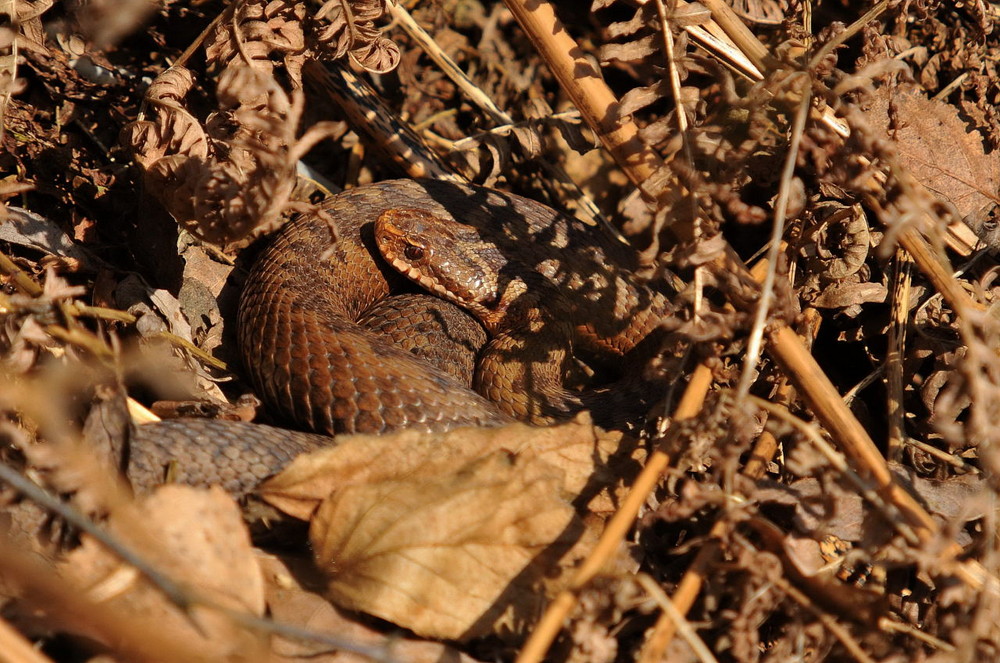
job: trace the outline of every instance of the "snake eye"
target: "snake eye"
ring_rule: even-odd
[[[404,249],[403,253],[406,259],[412,261],[420,261],[424,256],[424,251],[421,247],[411,244],[407,244]]]

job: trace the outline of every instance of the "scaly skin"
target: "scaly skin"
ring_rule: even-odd
[[[620,404],[569,392],[561,384],[573,345],[623,355],[644,339],[670,310],[663,297],[631,279],[632,253],[594,229],[536,202],[483,188],[442,182],[390,181],[346,191],[323,204],[323,214],[306,214],[288,224],[276,235],[252,267],[240,304],[238,341],[247,371],[266,405],[299,428],[327,435],[342,433],[382,433],[409,427],[438,432],[466,425],[500,425],[511,416],[541,423],[562,418],[581,408],[618,408]],[[365,309],[397,287],[402,278],[376,257],[374,222],[399,230],[405,217],[428,220],[454,234],[433,250],[482,247],[484,252],[455,252],[453,281],[434,281],[429,288],[475,313],[493,337],[476,373],[476,388],[500,406],[491,403],[445,372],[429,365],[356,324]],[[217,439],[230,447],[197,452],[220,463],[251,464],[255,480],[282,469],[284,454],[259,454],[259,443],[295,449],[304,442],[274,442],[281,430],[269,428],[260,436],[244,426],[236,451],[229,436],[199,434],[203,443]],[[170,428],[171,452],[156,444],[144,457],[148,476],[166,458],[180,465],[192,459],[180,429],[200,426],[190,421]],[[452,342],[452,330],[462,326],[446,315],[434,314],[442,330],[435,342]],[[333,221],[338,239],[331,249],[331,233],[324,215]],[[185,475],[186,482],[199,483],[196,477]],[[214,479],[229,471],[217,470]]]
[[[475,382],[476,390],[494,402],[507,414],[537,424],[551,423],[581,409],[590,409],[598,422],[615,422],[618,414],[607,411],[618,406],[599,395],[570,391],[562,387],[574,346],[620,357],[635,349],[671,310],[667,299],[630,278],[630,254],[598,230],[568,217],[550,213],[522,214],[516,219],[487,219],[474,215],[443,214],[420,208],[394,208],[381,213],[374,227],[378,250],[394,268],[424,288],[472,312],[489,331],[492,339],[481,355]]]
[[[239,341],[246,368],[264,402],[295,424],[317,433],[382,433],[405,428],[441,431],[464,425],[490,425],[504,422],[495,407],[444,372],[435,369],[356,324],[355,320],[375,301],[388,294],[397,276],[372,256],[372,224],[381,212],[400,204],[421,204],[433,210],[435,202],[413,182],[393,182],[345,191],[322,207],[336,225],[337,240],[328,259],[323,256],[331,248],[329,225],[317,215],[304,215],[283,228],[254,264],[241,299],[239,321]]]

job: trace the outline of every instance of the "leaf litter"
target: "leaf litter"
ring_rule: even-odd
[[[1000,405],[996,265],[999,127],[997,10],[987,3],[879,3],[879,14],[845,32],[864,12],[848,3],[741,1],[734,6],[773,60],[751,81],[703,50],[701,30],[726,14],[715,1],[693,6],[600,0],[586,13],[555,4],[574,37],[597,60],[637,130],[636,139],[666,162],[638,195],[607,151],[589,151],[602,126],[588,126],[502,3],[445,3],[409,8],[440,50],[512,119],[497,121],[403,33],[387,32],[384,1],[172,4],[94,3],[73,8],[13,1],[0,34],[2,247],[0,457],[98,522],[114,541],[110,547],[4,486],[0,555],[1,643],[13,648],[16,637],[54,660],[106,655],[114,659],[512,660],[568,589],[578,603],[544,657],[556,661],[692,660],[708,651],[719,660],[991,660],[997,657],[996,452]],[[140,498],[113,480],[126,430],[124,394],[166,412],[200,412],[246,419],[257,413],[226,339],[242,272],[231,256],[293,214],[311,210],[327,189],[397,176],[368,127],[350,127],[308,73],[317,60],[367,73],[392,116],[371,124],[409,123],[419,143],[472,178],[577,210],[585,194],[638,246],[656,234],[648,278],[679,290],[678,317],[666,322],[654,370],[682,375],[638,435],[605,434],[582,419],[546,430],[516,426],[443,435],[356,436],[300,458],[258,490],[253,515],[219,490],[168,485]],[[757,291],[738,275],[710,269],[731,248],[746,259],[764,248],[781,185],[792,191],[769,324],[809,329],[813,354],[862,427],[893,460],[892,477],[936,523],[928,536],[908,530],[889,495],[866,487],[871,468],[838,459],[837,433],[822,429],[785,366],[766,358],[754,368],[751,393],[785,409],[787,422],[728,397],[738,384]],[[918,272],[902,290],[897,244],[914,227],[957,269],[949,279],[977,306],[966,309]],[[640,467],[665,448],[673,455],[665,475],[643,499],[641,517],[615,546],[594,546],[624,504]],[[712,374],[717,391],[691,420],[668,420],[697,361]],[[791,182],[782,180],[799,80],[808,80],[816,116],[805,124]],[[687,629],[666,626],[664,596],[685,605]],[[695,219],[699,231],[677,242],[666,234]],[[302,158],[324,179],[305,183],[296,173]],[[146,560],[162,577],[122,561],[128,550]],[[581,182],[580,191],[555,182],[553,166]],[[909,292],[903,319],[889,312],[899,292]],[[676,180],[686,192],[667,207],[665,189]],[[581,586],[576,572],[597,560],[601,567]],[[899,421],[906,437],[899,449],[887,430]],[[896,392],[881,375],[902,376]],[[842,36],[844,44],[809,59]]]

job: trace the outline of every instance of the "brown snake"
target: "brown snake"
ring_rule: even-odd
[[[487,189],[444,182],[399,180],[348,190],[323,203],[323,213],[335,221],[337,240],[331,248],[329,224],[316,214],[306,214],[289,223],[275,236],[252,267],[240,302],[239,341],[244,363],[258,393],[272,410],[298,427],[328,435],[340,433],[382,433],[407,427],[440,432],[464,425],[499,425],[513,417],[544,424],[585,408],[600,411],[617,405],[562,386],[574,348],[623,356],[647,336],[670,310],[665,298],[629,278],[634,259],[630,251],[593,228],[528,199]],[[377,256],[380,248],[393,265],[429,290],[469,310],[487,330],[491,339],[480,355],[474,386],[487,400],[447,373],[392,345],[355,323],[373,303],[399,287],[402,277]],[[140,427],[132,456],[134,473],[154,473],[168,456],[181,466],[193,457],[187,450],[188,427],[209,426],[194,432],[208,445],[199,449],[198,474],[214,460],[225,466],[207,479],[235,484],[234,463],[245,469],[247,487],[281,468],[291,456],[320,444],[319,438],[262,427],[243,427],[239,433],[220,432],[227,422],[197,423],[187,420]],[[438,339],[451,336],[452,328],[470,324],[445,308],[431,314],[439,318]],[[147,446],[160,432],[173,440],[170,452],[161,441]]]

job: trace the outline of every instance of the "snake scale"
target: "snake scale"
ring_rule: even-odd
[[[466,425],[497,426],[515,418],[541,424],[566,417],[583,407],[595,411],[595,419],[614,418],[621,402],[600,391],[583,392],[562,387],[576,350],[622,357],[645,339],[671,310],[664,297],[630,278],[635,259],[631,251],[596,229],[531,200],[481,187],[434,181],[397,180],[347,190],[324,202],[320,213],[303,214],[286,225],[268,244],[251,268],[240,302],[238,338],[245,369],[269,409],[298,428],[325,435],[388,432],[406,427],[439,432]],[[221,483],[233,492],[243,492],[283,467],[293,456],[322,444],[324,437],[267,427],[186,419],[139,427],[134,435],[129,477],[138,484],[151,484],[167,464],[186,469],[174,478],[189,483]],[[437,368],[355,322],[405,284],[407,276],[432,293],[468,310],[478,323],[445,304],[431,312],[433,343],[444,357]],[[453,373],[470,372],[450,368],[450,347],[469,343],[470,327],[483,326],[491,338],[481,352],[472,390]],[[410,295],[390,305],[391,332],[407,331]],[[331,245],[329,219],[335,225],[336,241]]]

